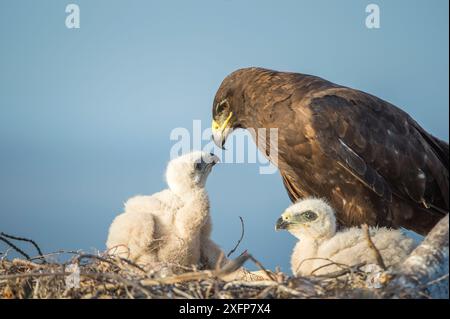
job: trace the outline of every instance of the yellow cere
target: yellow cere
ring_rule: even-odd
[[[212,129],[213,131],[217,131],[219,128],[220,127],[218,123],[214,120],[212,122]]]
[[[291,214],[290,212],[286,211],[281,215],[284,220],[286,220],[290,218]]]
[[[230,121],[232,117],[233,113],[234,112],[230,112],[230,113],[227,118],[221,126],[214,120],[212,122],[212,130],[215,131],[221,131],[225,130],[225,129]]]

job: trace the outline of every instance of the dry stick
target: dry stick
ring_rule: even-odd
[[[330,266],[334,266],[335,265],[334,261],[333,263],[323,264],[325,265],[320,266],[312,271],[310,274],[311,275],[312,275],[318,271],[322,269]]]
[[[169,284],[174,284],[189,281],[199,280],[203,280],[216,277],[220,278],[229,274],[235,271],[241,267],[249,258],[250,260],[250,255],[246,254],[240,256],[235,259],[230,261],[224,265],[221,269],[214,271],[209,270],[185,273],[178,275],[173,276],[159,279],[147,279],[141,280],[141,284],[144,286],[158,285]]]
[[[9,252],[13,249],[9,247],[10,248],[7,248],[5,252],[0,252],[0,257],[1,255],[0,262],[2,262],[7,259]]]
[[[124,247],[127,251],[127,258],[131,257],[130,256],[130,249],[127,245],[121,244],[108,248],[106,251],[106,254],[110,255],[110,252],[111,250],[115,250],[114,251],[111,255],[115,255],[116,252],[119,247]]]
[[[5,280],[21,278],[34,277],[38,278],[39,277],[53,277],[64,276],[72,274],[73,273],[65,272],[29,272],[27,273],[12,274],[6,275],[0,275],[0,280]]]
[[[267,277],[274,281],[276,281],[276,279],[272,274],[268,272],[264,266],[255,258],[252,255],[248,254],[248,258],[254,263],[262,270]]]
[[[89,277],[95,279],[110,279],[123,284],[127,286],[130,286],[134,288],[142,291],[148,297],[149,297],[149,293],[145,287],[144,287],[140,284],[122,277],[122,276],[112,273],[95,273],[81,272],[80,275],[82,276]]]
[[[434,280],[428,282],[422,285],[420,285],[418,289],[420,289],[435,285],[447,279],[448,280],[449,273],[444,275]]]
[[[50,256],[64,254],[69,254],[76,255],[78,256],[74,258],[79,261],[84,258],[97,259],[116,266],[120,268],[119,266],[112,261],[104,257],[99,256],[91,254],[83,254],[79,251],[70,251],[61,250],[50,253],[44,255],[31,258],[30,260],[40,259],[41,257],[45,258]],[[143,272],[145,272],[145,270],[141,267],[128,259],[121,257],[117,256],[113,256],[120,259],[119,260],[124,262],[138,269]]]
[[[129,265],[134,267],[139,270],[145,273],[147,272],[141,267],[135,263],[131,261],[128,259],[122,257],[118,257],[121,262],[124,262]]]
[[[37,264],[31,261],[27,260],[19,259],[20,258],[15,258],[12,260],[12,264],[15,265],[22,266],[24,267],[36,269],[37,268],[41,268],[46,267],[41,264]]]
[[[0,235],[2,235],[4,237],[15,240],[28,242],[32,244],[36,249],[39,255],[39,256],[43,256],[43,254],[40,248],[35,241],[27,238],[14,236],[6,234],[7,233],[1,232]],[[44,264],[46,262],[44,258],[43,260]]]
[[[215,276],[220,278],[234,272],[243,266],[245,262],[249,259],[251,259],[251,257],[248,253],[244,253],[232,260],[227,262],[220,270],[215,272],[214,274]]]
[[[41,255],[30,258],[31,261],[38,259],[41,259],[43,257],[48,257],[56,255],[67,254],[78,254],[81,252],[73,251],[58,250],[58,251],[53,252],[45,254],[41,256]]]
[[[241,287],[250,288],[260,288],[273,287],[277,287],[279,284],[273,281],[268,280],[260,281],[244,281],[240,280],[238,281],[234,281],[226,283],[223,287],[224,291],[225,290],[236,288],[243,288]]]
[[[132,281],[113,273],[101,273],[81,272],[80,275],[86,277],[93,279],[110,279],[132,287],[140,290],[148,296],[148,292],[147,289],[138,283]],[[26,273],[7,275],[0,275],[0,280],[7,280],[12,279],[32,277],[36,278],[43,277],[60,277],[67,276],[73,273],[67,272],[42,272],[38,273],[34,272]]]
[[[197,281],[195,286],[196,290],[195,290],[199,297],[199,299],[205,299],[205,298],[202,293],[201,288],[201,287]]]
[[[367,243],[370,249],[371,249],[375,256],[377,264],[384,270],[386,270],[386,266],[381,255],[379,251],[373,242],[371,238],[369,228],[367,224],[362,224],[361,227],[365,235]]]
[[[448,273],[444,275],[423,285],[424,286],[429,286],[434,285],[444,280],[449,278],[449,274]]]
[[[348,266],[343,264],[339,264],[335,262],[331,261],[330,263],[322,265],[315,269],[309,274],[312,275],[319,270],[325,268],[329,266],[333,266],[333,265],[337,266],[341,268],[344,266],[348,268],[344,269],[333,272],[326,274],[322,274],[325,275],[325,276],[331,274],[342,273],[344,274],[353,272],[354,269],[358,270],[358,269],[366,264],[365,262],[359,263],[355,265],[351,266]]]
[[[324,260],[330,262],[330,264],[335,265],[341,268],[349,268],[351,267],[345,264],[335,262],[332,260],[328,258],[316,257],[310,257],[312,258],[307,258],[303,260],[302,261],[297,267],[295,271],[297,273],[303,264],[304,263],[307,261],[316,260]]]
[[[265,288],[254,297],[254,299],[265,299],[272,291],[276,286],[269,286]]]
[[[292,295],[296,297],[301,297],[302,295],[302,293],[296,290],[285,286],[279,285],[278,284],[277,289],[281,292],[283,292],[287,294]]]
[[[214,284],[213,283],[209,283],[208,288],[206,290],[205,295],[205,299],[210,299],[209,297],[211,293],[211,291],[214,286]]]
[[[241,235],[237,243],[233,249],[227,254],[227,257],[231,257],[229,256],[234,253],[240,244],[243,239],[245,233],[244,222],[242,217],[240,215],[239,217],[241,224]]]
[[[75,256],[75,260],[77,263],[81,263],[81,260],[84,259],[94,259],[99,261],[104,262],[117,267],[120,268],[114,261],[104,258],[103,257],[91,254],[79,254],[76,258]]]
[[[344,275],[350,273],[354,272],[356,270],[360,270],[358,269],[366,264],[367,263],[363,262],[347,268],[334,272],[326,274],[320,275],[315,276],[317,277],[329,279],[336,278]]]
[[[20,254],[24,256],[27,260],[30,260],[30,256],[27,254],[22,250],[18,247],[5,238],[0,235],[0,240],[4,242]]]
[[[174,288],[173,286],[172,291],[186,299],[195,299],[194,297],[190,295],[175,287]]]
[[[224,257],[224,253],[221,251],[219,255],[219,259],[218,257],[215,267],[215,271],[218,272],[220,270]]]

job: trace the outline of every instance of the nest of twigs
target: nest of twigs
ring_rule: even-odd
[[[246,253],[233,260],[221,269],[209,270],[186,269],[185,273],[160,277],[125,259],[105,254],[87,254],[80,252],[59,252],[50,255],[66,254],[70,253],[74,256],[64,263],[44,261],[43,257],[9,260],[4,254],[0,261],[0,298],[144,298],[161,299],[184,298],[217,299],[240,298],[375,298],[374,289],[367,289],[365,273],[359,270],[359,265],[352,267],[343,267],[341,271],[321,277],[290,277],[283,273],[261,270],[267,274],[267,279],[254,281],[238,280],[228,281],[224,278],[249,260],[259,264],[252,256]]]
[[[244,299],[259,298],[305,299],[318,298],[325,299],[358,298],[429,298],[426,288],[443,282],[448,296],[448,269],[444,276],[424,284],[405,287],[404,282],[392,285],[394,275],[385,268],[383,261],[375,246],[371,247],[379,261],[377,266],[383,271],[367,272],[366,263],[351,266],[335,263],[329,259],[325,266],[337,266],[337,272],[305,277],[293,277],[278,271],[273,272],[268,270],[256,259],[246,251],[235,259],[228,261],[224,266],[211,270],[204,270],[176,265],[159,264],[159,270],[146,269],[130,260],[112,255],[107,252],[87,253],[80,251],[60,251],[44,255],[38,245],[32,240],[0,233],[0,241],[7,245],[8,249],[0,254],[0,298],[34,298],[38,299],[59,298],[87,299],[108,298],[133,299],[137,298],[162,299]],[[27,242],[33,246],[38,253],[37,257],[32,257],[16,245],[16,241]],[[259,268],[259,272],[250,272],[242,268],[246,262],[251,262]],[[23,258],[9,258],[11,250]],[[165,269],[178,269],[177,273],[161,271]],[[243,236],[228,256],[235,251]],[[367,240],[371,241],[367,230]]]

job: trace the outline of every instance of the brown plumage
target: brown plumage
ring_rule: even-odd
[[[336,210],[339,223],[348,226],[364,224],[393,227],[404,227],[425,235],[449,210],[449,145],[428,133],[406,113],[390,103],[367,93],[335,84],[315,76],[281,72],[258,68],[240,69],[225,78],[216,94],[213,106],[213,136],[216,143],[222,146],[230,132],[237,128],[278,128],[278,158],[275,162],[276,154],[265,151],[262,145],[258,143],[272,162],[277,163],[285,186],[292,201],[308,196],[325,197]]]

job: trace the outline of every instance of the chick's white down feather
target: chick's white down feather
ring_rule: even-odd
[[[175,159],[169,162],[166,173],[166,178],[169,188],[149,196],[137,196],[130,199],[126,202],[124,212],[115,218],[109,230],[107,245],[109,252],[131,260],[148,267],[152,267],[159,263],[171,264],[185,267],[202,264],[208,268],[214,268],[221,253],[220,248],[210,239],[211,225],[209,211],[209,201],[205,186],[206,180],[211,168],[218,160],[214,155],[202,152],[193,152]]]
[[[289,232],[299,239],[294,248],[291,258],[291,268],[294,275],[320,275],[343,269],[331,262],[352,266],[360,263],[375,264],[376,260],[375,254],[369,247],[364,231],[358,227],[353,227],[336,232],[336,222],[334,210],[322,199],[308,198],[294,204],[288,208],[279,220]],[[399,230],[384,228],[370,227],[369,231],[372,241],[380,253],[386,266],[393,266],[403,261],[416,246],[414,240],[406,236]],[[303,214],[308,211],[315,213],[309,219]]]

